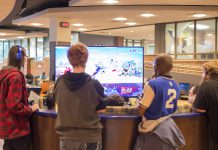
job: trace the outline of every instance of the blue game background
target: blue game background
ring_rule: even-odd
[[[134,97],[141,93],[143,88],[143,47],[88,47],[89,54],[89,58],[87,63],[85,72],[91,75],[95,79],[99,80],[103,87],[106,95],[114,94],[118,94],[122,96],[129,97]],[[67,58],[67,51],[69,47],[60,46],[56,46],[55,51],[55,60],[56,78],[63,74],[67,71],[72,71],[73,69],[69,62]]]

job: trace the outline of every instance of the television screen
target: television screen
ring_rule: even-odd
[[[106,95],[114,94],[118,94],[124,97],[135,97],[142,92],[143,86],[143,47],[88,47],[89,54],[89,58],[87,63],[85,72],[91,75],[93,79],[97,79],[101,83],[104,88]],[[71,66],[68,61],[67,56],[67,51],[69,47],[56,46],[55,51],[55,58],[56,78],[61,75],[68,71],[72,70]]]
[[[181,92],[180,91],[181,95],[188,95],[189,93],[190,87],[190,83],[179,83],[179,85]]]

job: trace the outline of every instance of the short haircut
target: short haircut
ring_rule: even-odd
[[[20,46],[16,45],[14,46],[12,46],[9,51],[8,58],[8,65],[11,66],[18,68],[20,70],[24,62],[25,50],[22,46],[21,48],[22,52],[21,51],[22,56],[21,60],[18,60],[17,57],[18,50]]]
[[[206,74],[210,76],[212,79],[217,78],[218,78],[218,61],[214,60],[215,61],[211,61],[203,64],[203,68]]]
[[[166,54],[161,54],[155,58],[157,64],[160,64],[165,66],[167,68],[163,68],[167,71],[170,71],[173,67],[173,60],[171,56]]]
[[[68,59],[70,63],[73,67],[80,67],[78,66],[85,67],[86,65],[86,63],[88,59],[88,50],[86,46],[87,45],[85,45],[81,43],[77,43],[77,44],[71,46],[68,51],[67,54]]]

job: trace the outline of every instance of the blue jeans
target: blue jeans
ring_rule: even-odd
[[[102,150],[102,145],[101,141],[95,142],[91,142],[77,141],[69,139],[60,139],[60,150]]]

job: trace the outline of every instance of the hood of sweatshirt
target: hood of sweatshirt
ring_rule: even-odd
[[[6,79],[9,73],[13,72],[17,72],[21,73],[18,69],[12,66],[6,66],[2,67],[2,69],[0,71],[0,83],[5,79]]]
[[[67,87],[72,91],[78,90],[80,88],[85,84],[91,80],[91,76],[85,73],[74,73],[68,72],[62,76],[62,78]]]

